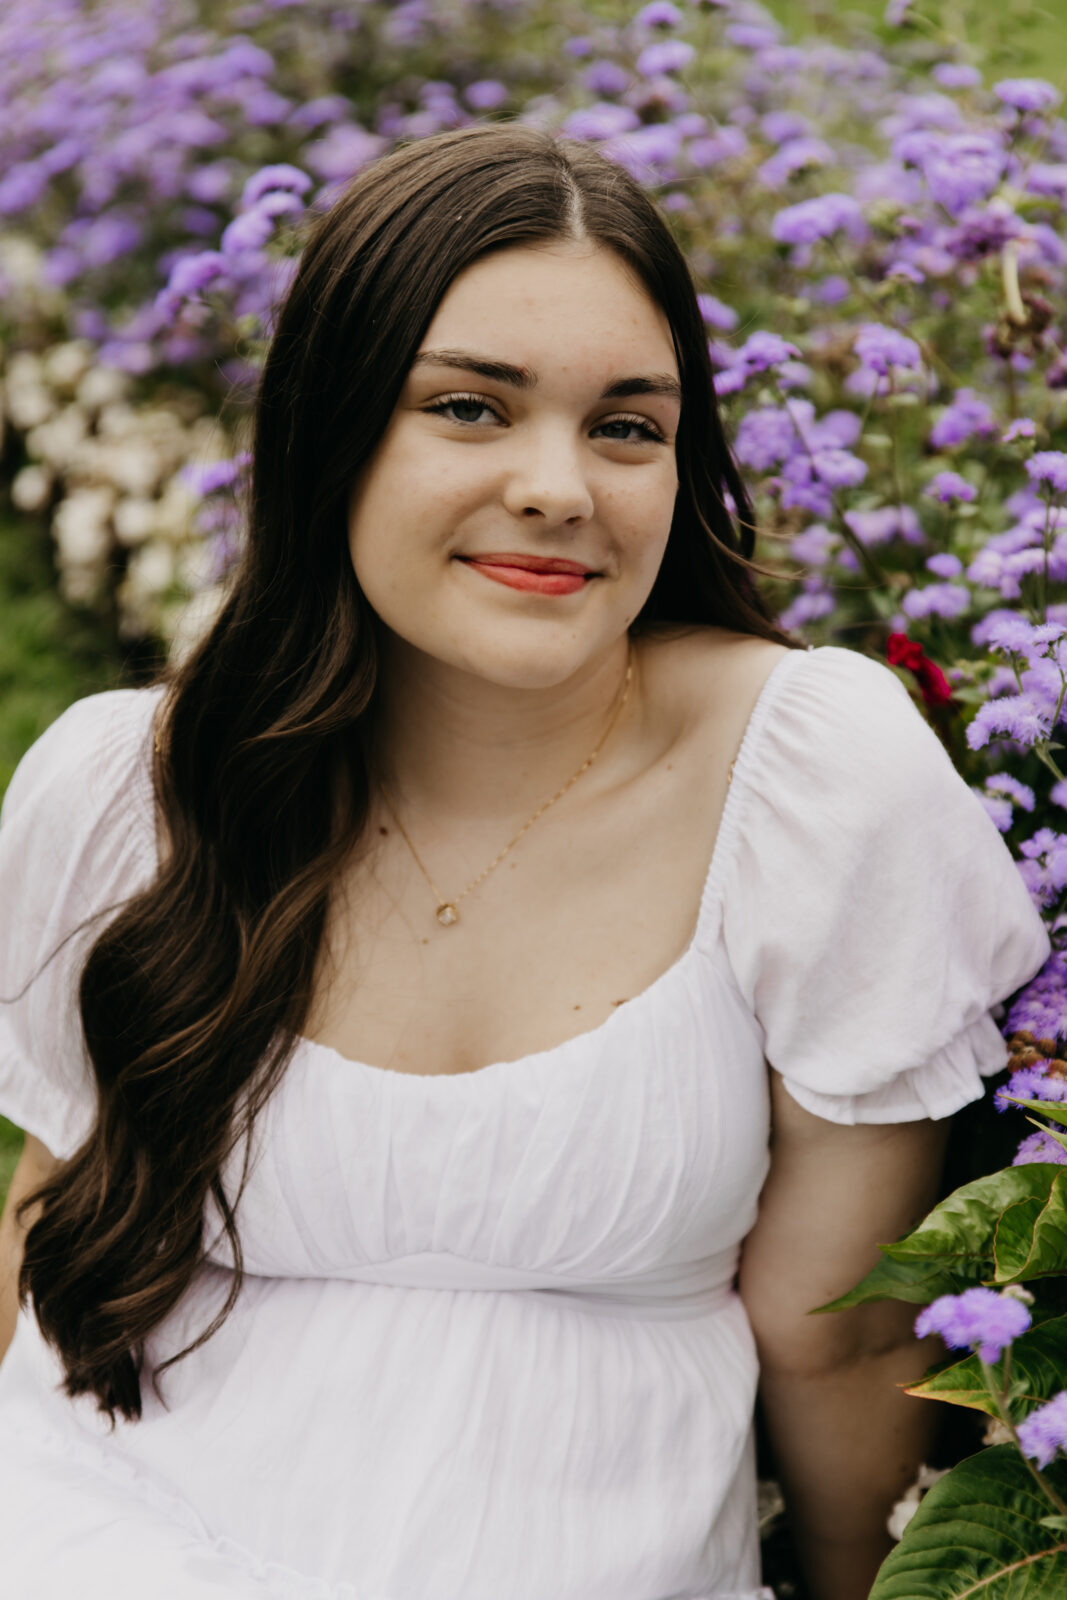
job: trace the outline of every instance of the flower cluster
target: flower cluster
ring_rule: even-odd
[[[1061,1391],[1052,1399],[1032,1412],[1019,1425],[1017,1430],[1021,1447],[1025,1454],[1035,1459],[1041,1468],[1045,1468],[1059,1451],[1067,1452],[1067,1391]]]
[[[936,1299],[920,1313],[915,1322],[915,1334],[921,1338],[936,1332],[950,1348],[968,1348],[976,1350],[983,1362],[991,1364],[999,1359],[1004,1349],[1030,1326],[1031,1314],[1026,1304],[1010,1292],[999,1292],[976,1286],[958,1295],[945,1295]]]

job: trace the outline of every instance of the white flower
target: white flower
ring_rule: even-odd
[[[68,405],[48,420],[30,429],[26,436],[26,445],[32,456],[58,467],[66,466],[75,455],[79,446],[88,434],[89,420],[85,412],[77,405]]]
[[[946,1469],[935,1469],[923,1464],[919,1468],[916,1481],[906,1490],[902,1498],[894,1504],[887,1522],[887,1529],[893,1539],[899,1541],[903,1536],[905,1530],[918,1508],[923,1494],[945,1474]]]
[[[6,380],[7,411],[12,423],[21,430],[28,430],[48,420],[57,409],[54,397],[42,379],[38,359],[26,352],[19,352],[11,357],[7,367]]]
[[[121,544],[128,547],[135,547],[143,543],[158,531],[157,502],[143,497],[127,497],[119,500],[114,513],[114,524],[116,536]]]
[[[46,468],[31,464],[21,469],[16,475],[12,482],[10,491],[13,504],[20,510],[31,513],[39,512],[47,503],[51,495],[53,484],[52,474]]]
[[[84,487],[76,490],[60,503],[53,519],[53,534],[55,538],[61,567],[74,566],[99,566],[103,564],[111,547],[110,517],[114,499],[113,491],[105,487]]]
[[[44,355],[42,364],[45,379],[53,387],[72,389],[91,368],[94,352],[92,344],[88,340],[74,339],[51,347]]]
[[[175,581],[175,556],[170,546],[158,539],[151,539],[134,552],[130,558],[125,576],[120,588],[120,597],[124,603],[132,601],[158,600]]]
[[[96,365],[88,371],[78,384],[76,397],[79,404],[93,411],[122,400],[129,391],[130,381],[127,375],[115,369]]]
[[[182,608],[171,608],[164,618],[164,631],[170,642],[169,657],[172,663],[180,663],[202,639],[216,620],[227,597],[228,592],[226,584],[218,584],[200,589]]]

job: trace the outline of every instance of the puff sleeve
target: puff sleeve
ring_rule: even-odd
[[[156,867],[150,764],[153,713],[162,689],[111,689],[82,699],[69,706],[24,754],[8,786],[0,813],[0,1113],[42,1141],[54,1156],[66,1160],[87,1136],[95,1113],[96,1087],[84,1041],[78,1004],[78,980],[89,948],[110,919],[106,914],[151,880]]]
[[[852,650],[827,645],[781,661],[771,705],[756,707],[762,713],[756,743],[743,742],[735,771],[740,815],[723,888],[723,939],[739,988],[764,1031],[765,1054],[795,1100],[814,1113],[837,1123],[902,1121],[946,1116],[983,1094],[982,1078],[1006,1065],[1007,1049],[991,1010],[1037,973],[1051,952],[1047,931],[1003,839],[901,682],[889,668]]]

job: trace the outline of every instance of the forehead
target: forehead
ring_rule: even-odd
[[[424,347],[444,344],[499,349],[500,353],[526,360],[533,367],[563,353],[576,364],[644,360],[678,374],[669,320],[630,267],[616,253],[599,246],[558,241],[546,246],[509,248],[482,257],[457,276],[442,299],[423,340]]]

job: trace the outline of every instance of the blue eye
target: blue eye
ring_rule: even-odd
[[[645,442],[665,443],[664,437],[657,428],[645,418],[635,415],[610,418],[597,425],[598,430],[606,428],[636,428],[642,436],[641,440],[616,438],[614,442],[624,443]],[[444,415],[458,407],[467,407],[479,411],[488,411],[498,420],[502,420],[499,413],[481,396],[470,394],[455,394],[444,398],[424,408],[430,413]],[[466,428],[478,426],[474,419],[455,416],[450,418]]]

